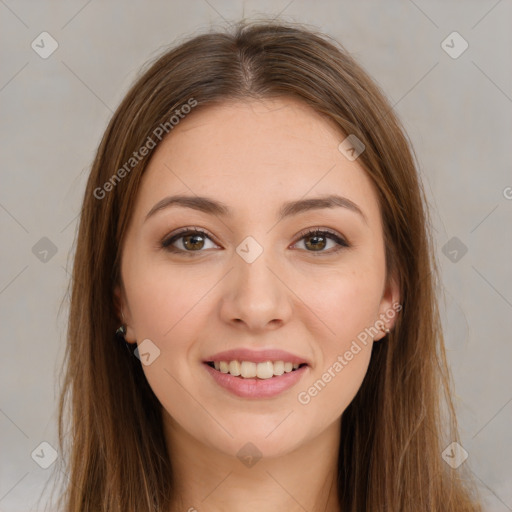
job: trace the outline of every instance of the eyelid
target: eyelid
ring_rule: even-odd
[[[208,231],[202,228],[194,226],[185,226],[187,227],[180,228],[174,232],[164,237],[160,245],[167,249],[174,241],[182,236],[191,232],[198,232],[205,235],[213,242],[217,245],[221,245],[216,241],[216,238]],[[194,252],[192,251],[185,251],[188,252]],[[195,251],[198,252],[204,252],[202,251]]]
[[[317,227],[307,228],[301,231],[297,236],[297,240],[294,244],[301,240],[303,238],[309,235],[309,236],[313,235],[317,233],[324,234],[330,234],[336,241],[344,243],[346,247],[351,246],[346,237],[332,229],[319,226]]]

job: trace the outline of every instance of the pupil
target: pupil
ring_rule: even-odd
[[[309,240],[316,240],[318,241],[320,239],[324,240],[324,238],[325,237],[316,235],[314,236],[309,237]],[[314,242],[313,244],[313,248],[317,248],[319,247],[318,242]],[[323,245],[321,244],[322,246],[319,248],[323,248]]]
[[[196,234],[194,235],[188,235],[184,237],[184,245],[188,248],[194,248],[199,249],[203,246],[199,247],[196,247],[196,243],[197,244],[202,242],[202,235],[198,235]],[[195,241],[192,242],[192,247],[190,247],[189,239],[194,239]],[[197,239],[200,239],[198,243]]]

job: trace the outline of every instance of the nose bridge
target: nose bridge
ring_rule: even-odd
[[[224,298],[223,312],[227,321],[241,320],[251,327],[262,327],[275,320],[286,320],[289,314],[289,308],[286,288],[279,278],[278,264],[273,249],[262,244],[254,236],[247,236],[236,248],[233,258],[234,268],[230,273],[228,291]],[[271,237],[266,237],[267,242]],[[260,241],[264,235],[260,235]]]
[[[258,300],[267,299],[274,295],[274,290],[277,280],[275,274],[271,269],[274,261],[272,248],[264,245],[269,243],[268,241],[270,237],[266,237],[264,241],[262,239],[263,235],[259,235],[260,243],[254,236],[248,236],[236,247],[235,268],[235,272],[236,278],[239,282],[240,288],[236,291],[245,291],[258,296]]]

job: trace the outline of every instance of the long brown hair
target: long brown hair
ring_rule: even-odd
[[[64,382],[59,407],[59,435],[61,451],[69,460],[68,479],[62,498],[66,512],[134,512],[167,510],[174,494],[173,477],[162,428],[161,406],[147,382],[138,359],[113,335],[122,320],[117,317],[113,296],[114,287],[120,282],[120,251],[141,180],[152,153],[133,162],[133,154],[153,139],[163,125],[171,135],[170,116],[184,105],[196,102],[191,115],[205,105],[226,100],[286,96],[299,99],[338,125],[341,133],[354,135],[366,145],[358,160],[371,178],[377,191],[383,220],[388,275],[397,275],[403,308],[392,333],[374,346],[368,372],[356,397],[342,415],[338,484],[341,510],[356,512],[384,510],[410,512],[436,511],[457,512],[481,510],[464,465],[453,470],[440,455],[449,443],[459,440],[437,303],[437,277],[425,200],[411,147],[392,109],[377,86],[336,41],[303,25],[275,22],[241,23],[223,32],[205,33],[168,50],[147,67],[116,110],[102,139],[89,176],[82,207],[72,278]]]

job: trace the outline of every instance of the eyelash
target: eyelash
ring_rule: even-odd
[[[326,229],[314,228],[310,228],[301,232],[298,239],[293,245],[305,238],[316,236],[321,236],[332,240],[338,244],[338,247],[325,251],[304,251],[315,255],[313,256],[331,255],[351,246],[346,240],[338,235],[333,231]],[[165,239],[161,242],[161,248],[165,249],[167,252],[182,254],[188,256],[192,256],[197,253],[204,252],[204,250],[190,251],[183,250],[172,246],[175,241],[187,235],[196,234],[200,234],[211,240],[212,242],[216,243],[209,234],[209,233],[200,228],[192,227],[187,227],[181,229],[169,238]]]

